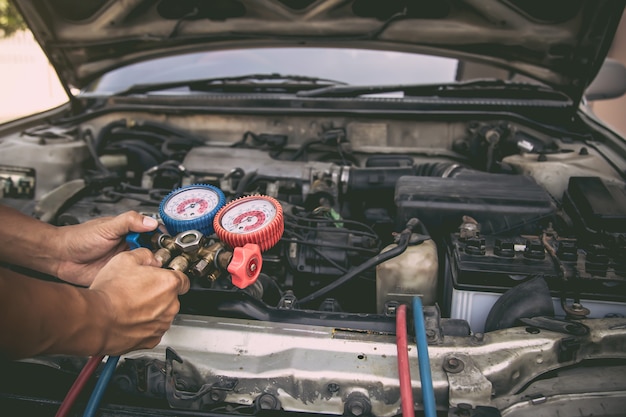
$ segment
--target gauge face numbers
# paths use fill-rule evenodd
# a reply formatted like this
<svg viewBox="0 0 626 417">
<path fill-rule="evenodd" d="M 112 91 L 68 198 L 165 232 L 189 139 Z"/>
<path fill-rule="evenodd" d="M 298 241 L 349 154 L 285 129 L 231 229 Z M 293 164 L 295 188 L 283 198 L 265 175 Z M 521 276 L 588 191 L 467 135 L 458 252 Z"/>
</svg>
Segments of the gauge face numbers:
<svg viewBox="0 0 626 417">
<path fill-rule="evenodd" d="M 248 244 L 256 244 L 262 253 L 273 247 L 280 239 L 284 230 L 283 213 L 282 207 L 278 201 L 271 197 L 262 195 L 254 195 L 241 198 L 230 202 L 218 212 L 213 222 L 215 232 L 219 239 L 232 248 L 244 247 Z"/>
<path fill-rule="evenodd" d="M 232 206 L 224 214 L 221 219 L 221 226 L 228 232 L 238 234 L 245 234 L 255 232 L 262 229 L 266 226 L 270 224 L 277 214 L 277 208 L 272 202 L 264 199 L 256 199 L 241 202 Z"/>
<path fill-rule="evenodd" d="M 172 196 L 166 201 L 163 207 L 164 213 L 174 220 L 193 220 L 209 213 L 217 207 L 220 201 L 218 194 L 214 191 L 210 189 L 201 187 L 189 188 L 183 190 L 179 193 Z"/>
</svg>

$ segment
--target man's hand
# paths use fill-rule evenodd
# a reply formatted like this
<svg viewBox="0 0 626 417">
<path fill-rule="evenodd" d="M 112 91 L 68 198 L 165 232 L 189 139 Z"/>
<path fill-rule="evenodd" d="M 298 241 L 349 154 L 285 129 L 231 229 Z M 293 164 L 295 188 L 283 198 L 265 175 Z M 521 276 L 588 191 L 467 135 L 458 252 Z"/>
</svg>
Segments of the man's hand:
<svg viewBox="0 0 626 417">
<path fill-rule="evenodd" d="M 149 217 L 143 216 L 136 212 L 130 211 L 115 217 L 100 218 L 77 225 L 58 227 L 58 264 L 56 270 L 56 277 L 78 285 L 89 286 L 99 272 L 113 256 L 128 248 L 124 239 L 129 232 L 147 232 L 157 229 L 158 221 Z"/>
<path fill-rule="evenodd" d="M 105 323 L 108 323 L 105 330 L 104 345 L 100 353 L 114 355 L 141 348 L 151 348 L 157 345 L 164 333 L 170 326 L 180 307 L 178 296 L 187 292 L 190 285 L 188 278 L 181 272 L 161 268 L 159 263 L 148 249 L 138 249 L 118 254 L 107 263 L 96 276 L 89 290 L 100 295 L 105 311 L 96 312 L 106 318 Z"/>
<path fill-rule="evenodd" d="M 148 249 L 137 249 L 116 255 L 99 272 L 90 288 L 83 288 L 40 280 L 22 276 L 12 271 L 0 268 L 0 303 L 2 310 L 0 317 L 0 354 L 13 358 L 29 357 L 40 354 L 70 354 L 87 356 L 101 354 L 121 354 L 135 349 L 154 347 L 168 328 L 179 309 L 178 295 L 189 290 L 189 281 L 185 275 L 176 271 L 159 268 L 158 263 Z"/>
<path fill-rule="evenodd" d="M 0 217 L 3 221 L 1 236 L 7 243 L 0 252 L 0 260 L 57 276 L 67 281 L 89 287 L 85 288 L 38 280 L 21 275 L 10 270 L 0 268 L 0 303 L 3 309 L 0 319 L 0 355 L 17 358 L 46 353 L 58 353 L 82 355 L 119 354 L 140 348 L 150 348 L 156 345 L 170 325 L 180 306 L 177 295 L 187 293 L 190 283 L 184 273 L 163 269 L 148 249 L 126 250 L 125 236 L 132 231 L 141 233 L 153 230 L 158 226 L 156 221 L 132 211 L 113 218 L 104 218 L 73 226 L 57 227 L 44 223 L 4 206 L 0 206 Z"/>
</svg>

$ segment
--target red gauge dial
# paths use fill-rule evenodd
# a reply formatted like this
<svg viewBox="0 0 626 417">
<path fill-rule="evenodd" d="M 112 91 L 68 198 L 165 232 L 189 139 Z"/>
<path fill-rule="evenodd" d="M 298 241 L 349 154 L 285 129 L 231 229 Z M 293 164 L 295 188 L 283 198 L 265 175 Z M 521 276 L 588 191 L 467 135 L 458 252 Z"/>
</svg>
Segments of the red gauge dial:
<svg viewBox="0 0 626 417">
<path fill-rule="evenodd" d="M 250 243 L 259 245 L 261 251 L 265 251 L 274 246 L 280 239 L 284 230 L 283 211 L 279 202 L 272 197 L 259 195 L 244 197 L 233 201 L 225 206 L 219 211 L 214 220 L 214 228 L 216 233 L 221 240 L 234 248 Z"/>
</svg>

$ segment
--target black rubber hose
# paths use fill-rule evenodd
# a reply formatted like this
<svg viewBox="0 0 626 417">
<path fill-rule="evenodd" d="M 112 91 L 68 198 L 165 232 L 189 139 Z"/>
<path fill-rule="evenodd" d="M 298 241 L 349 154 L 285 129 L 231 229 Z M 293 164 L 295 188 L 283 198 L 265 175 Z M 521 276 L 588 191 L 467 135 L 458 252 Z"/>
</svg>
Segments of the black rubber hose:
<svg viewBox="0 0 626 417">
<path fill-rule="evenodd" d="M 489 312 L 485 324 L 485 332 L 487 332 L 514 327 L 520 319 L 541 316 L 545 316 L 554 317 L 555 314 L 549 287 L 543 276 L 537 276 L 527 281 L 522 283 L 508 290 L 498 299 Z"/>
<path fill-rule="evenodd" d="M 313 138 L 308 140 L 304 142 L 296 152 L 295 154 L 291 156 L 290 161 L 294 161 L 298 159 L 303 155 L 305 154 L 309 147 L 310 147 L 315 144 L 320 144 L 324 142 L 322 140 L 317 138 Z"/>
<path fill-rule="evenodd" d="M 87 146 L 87 148 L 93 160 L 95 166 L 98 171 L 102 174 L 106 176 L 111 175 L 111 171 L 104 165 L 100 159 L 94 142 L 91 137 L 85 137 L 84 140 Z"/>
<path fill-rule="evenodd" d="M 269 176 L 258 174 L 255 170 L 244 175 L 239 182 L 235 191 L 234 196 L 236 198 L 242 197 L 248 188 L 254 184 L 260 181 L 272 181 L 276 178 Z"/>
<path fill-rule="evenodd" d="M 440 177 L 454 177 L 458 175 L 463 172 L 477 172 L 468 168 L 463 165 L 457 163 L 443 162 L 439 162 L 435 163 L 426 163 L 415 166 L 415 176 Z"/>
<path fill-rule="evenodd" d="M 239 198 L 239 197 L 243 196 L 244 193 L 246 189 L 252 182 L 255 178 L 256 178 L 257 174 L 256 170 L 244 174 L 242 178 L 239 181 L 236 189 L 234 195 L 235 198 Z"/>
<path fill-rule="evenodd" d="M 137 126 L 144 129 L 149 130 L 158 130 L 178 137 L 184 139 L 188 141 L 193 145 L 201 145 L 205 144 L 205 141 L 193 135 L 188 132 L 174 127 L 169 125 L 151 121 L 141 121 Z"/>
<path fill-rule="evenodd" d="M 363 192 L 372 193 L 381 190 L 393 190 L 399 178 L 403 176 L 411 176 L 415 175 L 415 169 L 412 165 L 407 167 L 386 167 L 364 168 L 351 168 L 349 174 L 348 187 L 351 192 Z"/>
<path fill-rule="evenodd" d="M 106 145 L 107 140 L 108 136 L 112 133 L 114 129 L 122 127 L 126 127 L 126 120 L 122 119 L 111 122 L 102 128 L 97 136 L 96 136 L 94 144 L 96 151 L 99 154 L 103 150 Z"/>
<path fill-rule="evenodd" d="M 357 267 L 350 270 L 344 275 L 326 286 L 299 300 L 300 305 L 313 301 L 344 284 L 368 269 L 397 256 L 403 253 L 408 246 L 413 230 L 419 223 L 418 219 L 412 218 L 407 223 L 406 227 L 400 234 L 398 245 L 394 248 L 388 251 L 379 254 L 371 258 Z"/>
</svg>

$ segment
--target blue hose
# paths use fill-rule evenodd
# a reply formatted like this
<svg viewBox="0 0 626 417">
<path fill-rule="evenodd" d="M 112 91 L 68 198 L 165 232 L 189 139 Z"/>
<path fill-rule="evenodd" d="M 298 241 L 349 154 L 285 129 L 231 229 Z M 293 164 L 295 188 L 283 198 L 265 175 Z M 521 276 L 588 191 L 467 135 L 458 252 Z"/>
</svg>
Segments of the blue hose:
<svg viewBox="0 0 626 417">
<path fill-rule="evenodd" d="M 412 303 L 417 346 L 420 377 L 425 415 L 427 417 L 436 417 L 436 405 L 428 351 L 428 347 L 424 320 L 422 303 L 420 297 L 414 297 Z"/>
<path fill-rule="evenodd" d="M 116 368 L 116 366 L 120 358 L 119 356 L 109 356 L 102 372 L 95 386 L 91 396 L 84 412 L 83 417 L 91 417 L 95 416 L 101 400 L 112 376 Z"/>
</svg>

